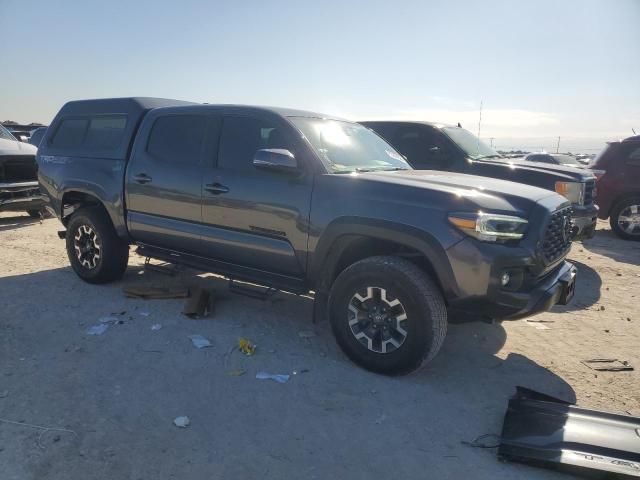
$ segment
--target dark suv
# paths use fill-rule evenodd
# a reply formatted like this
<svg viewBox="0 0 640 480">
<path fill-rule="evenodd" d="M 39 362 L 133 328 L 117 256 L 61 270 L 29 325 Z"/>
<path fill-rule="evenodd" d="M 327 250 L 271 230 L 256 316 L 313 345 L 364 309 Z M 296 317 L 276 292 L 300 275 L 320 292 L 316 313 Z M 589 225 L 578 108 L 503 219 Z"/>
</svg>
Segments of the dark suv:
<svg viewBox="0 0 640 480">
<path fill-rule="evenodd" d="M 558 164 L 529 162 L 523 159 L 505 158 L 468 131 L 460 127 L 435 123 L 407 121 L 360 122 L 375 131 L 402 153 L 414 168 L 440 170 L 492 177 L 544 188 L 561 194 L 571 201 L 573 209 L 572 234 L 574 240 L 590 239 L 595 233 L 598 209 L 594 202 L 595 177 L 591 172 Z"/>
<path fill-rule="evenodd" d="M 39 179 L 65 229 L 66 246 L 70 264 L 81 279 L 95 284 L 119 279 L 126 270 L 130 244 L 136 244 L 140 254 L 296 293 L 315 292 L 316 314 L 327 313 L 339 345 L 352 360 L 366 368 L 389 374 L 407 373 L 436 356 L 447 330 L 447 308 L 503 319 L 526 316 L 569 301 L 574 291 L 576 268 L 564 260 L 570 248 L 571 207 L 564 197 L 542 189 L 489 178 L 442 172 L 415 172 L 390 145 L 362 125 L 318 114 L 287 109 L 221 105 L 201 105 L 162 99 L 127 98 L 71 102 L 62 108 L 47 131 L 38 151 Z"/>
<path fill-rule="evenodd" d="M 602 219 L 609 218 L 612 229 L 621 238 L 633 240 L 640 240 L 640 136 L 633 136 L 621 141 L 609 142 L 596 158 L 590 166 L 598 178 L 597 185 L 598 189 L 596 201 L 600 208 L 599 215 Z"/>
</svg>

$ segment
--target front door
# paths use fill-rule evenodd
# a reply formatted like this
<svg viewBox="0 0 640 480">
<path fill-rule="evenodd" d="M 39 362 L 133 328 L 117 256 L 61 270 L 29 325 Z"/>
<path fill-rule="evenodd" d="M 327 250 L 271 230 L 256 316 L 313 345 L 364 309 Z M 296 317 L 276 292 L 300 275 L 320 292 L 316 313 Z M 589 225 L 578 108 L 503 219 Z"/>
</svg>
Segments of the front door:
<svg viewBox="0 0 640 480">
<path fill-rule="evenodd" d="M 226 115 L 223 119 L 217 159 L 205 170 L 203 178 L 203 247 L 207 256 L 242 266 L 295 277 L 303 277 L 306 263 L 308 224 L 313 177 L 305 167 L 302 140 L 293 127 L 282 119 L 269 117 Z M 281 172 L 256 168 L 252 162 L 257 149 L 274 148 L 286 149 L 292 152 L 300 165 L 300 172 Z"/>
</svg>

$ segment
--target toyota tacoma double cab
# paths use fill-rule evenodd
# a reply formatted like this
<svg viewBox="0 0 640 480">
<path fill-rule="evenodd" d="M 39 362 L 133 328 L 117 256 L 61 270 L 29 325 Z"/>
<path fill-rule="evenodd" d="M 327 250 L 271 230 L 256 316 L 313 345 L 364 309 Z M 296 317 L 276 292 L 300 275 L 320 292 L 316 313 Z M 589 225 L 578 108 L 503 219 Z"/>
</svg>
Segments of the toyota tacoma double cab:
<svg viewBox="0 0 640 480">
<path fill-rule="evenodd" d="M 598 212 L 598 207 L 594 204 L 596 179 L 594 175 L 587 170 L 557 164 L 527 161 L 523 158 L 505 158 L 463 127 L 426 122 L 387 121 L 360 122 L 375 131 L 396 148 L 415 169 L 435 169 L 497 178 L 539 187 L 554 191 L 566 197 L 572 204 L 572 221 L 571 232 L 574 240 L 582 240 L 592 238 L 595 234 Z"/>
<path fill-rule="evenodd" d="M 35 157 L 37 149 L 31 145 L 18 141 L 7 129 L 0 125 L 0 211 L 25 211 L 34 218 L 39 218 L 45 214 L 46 198 L 40 191 L 37 178 L 37 169 Z"/>
<path fill-rule="evenodd" d="M 406 374 L 434 358 L 446 335 L 448 309 L 502 319 L 523 317 L 569 301 L 574 292 L 576 268 L 564 259 L 570 249 L 571 205 L 564 197 L 546 190 L 495 179 L 453 173 L 413 170 L 400 154 L 372 131 L 356 123 L 313 113 L 277 108 L 200 104 L 148 98 L 73 101 L 64 105 L 47 131 L 38 151 L 39 180 L 65 230 L 61 232 L 72 268 L 81 279 L 94 284 L 121 279 L 127 267 L 130 245 L 136 244 L 141 255 L 211 271 L 230 278 L 300 294 L 314 291 L 316 312 L 328 317 L 338 343 L 349 358 L 366 369 L 386 374 Z"/>
</svg>

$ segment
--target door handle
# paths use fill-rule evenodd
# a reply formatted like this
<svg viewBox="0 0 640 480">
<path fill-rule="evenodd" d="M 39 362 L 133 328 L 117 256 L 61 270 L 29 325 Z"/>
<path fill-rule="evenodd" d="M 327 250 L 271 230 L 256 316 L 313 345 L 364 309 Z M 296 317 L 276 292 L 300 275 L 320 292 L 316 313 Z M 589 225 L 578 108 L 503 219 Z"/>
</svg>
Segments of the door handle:
<svg viewBox="0 0 640 480">
<path fill-rule="evenodd" d="M 219 183 L 214 183 L 212 184 L 206 184 L 204 188 L 205 190 L 214 195 L 217 195 L 229 192 L 229 188 Z"/>
<path fill-rule="evenodd" d="M 143 173 L 133 176 L 134 181 L 138 183 L 143 184 L 148 183 L 152 181 L 151 177 Z"/>
</svg>

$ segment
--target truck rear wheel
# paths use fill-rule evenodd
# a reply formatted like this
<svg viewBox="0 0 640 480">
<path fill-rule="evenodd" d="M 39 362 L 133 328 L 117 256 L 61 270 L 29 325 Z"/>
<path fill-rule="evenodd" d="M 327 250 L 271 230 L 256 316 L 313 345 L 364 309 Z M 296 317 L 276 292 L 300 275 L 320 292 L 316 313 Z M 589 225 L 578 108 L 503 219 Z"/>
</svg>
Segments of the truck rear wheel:
<svg viewBox="0 0 640 480">
<path fill-rule="evenodd" d="M 119 279 L 123 276 L 128 264 L 128 244 L 118 237 L 107 214 L 101 209 L 97 207 L 85 207 L 74 213 L 67 226 L 66 247 L 69 260 L 73 269 L 80 278 L 89 283 L 105 283 Z"/>
<path fill-rule="evenodd" d="M 338 344 L 351 360 L 365 369 L 388 375 L 400 375 L 410 373 L 433 359 L 439 350 L 446 335 L 447 317 L 444 301 L 438 289 L 429 276 L 409 261 L 397 257 L 379 256 L 365 259 L 355 263 L 340 273 L 332 286 L 329 301 L 329 309 L 331 325 Z"/>
<path fill-rule="evenodd" d="M 640 197 L 636 196 L 619 202 L 613 207 L 610 217 L 610 224 L 613 230 L 620 238 L 639 241 L 640 239 Z"/>
</svg>

